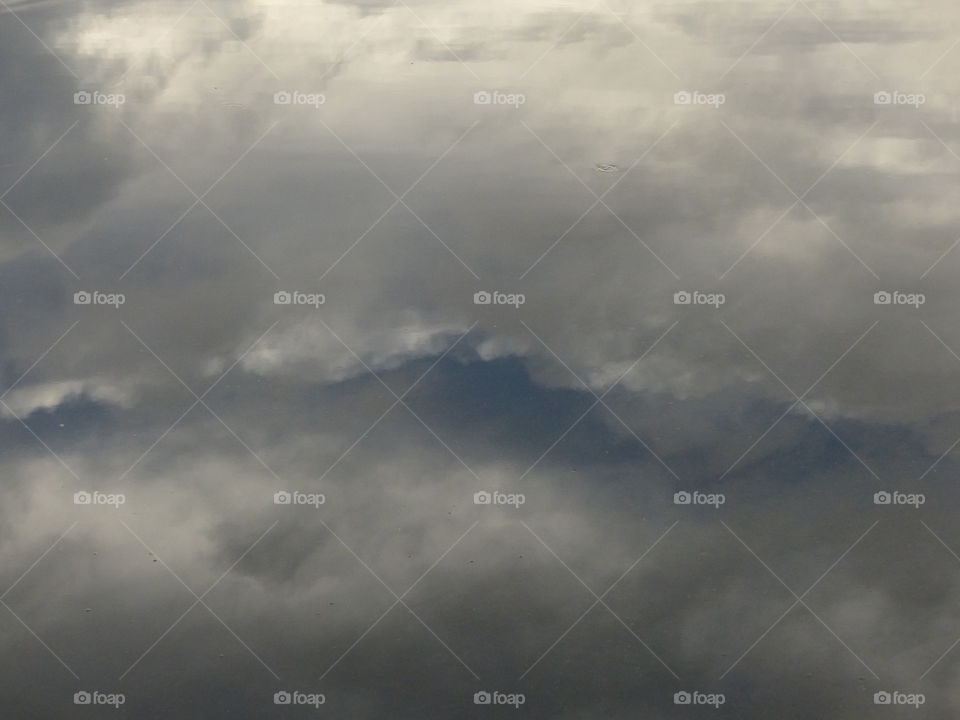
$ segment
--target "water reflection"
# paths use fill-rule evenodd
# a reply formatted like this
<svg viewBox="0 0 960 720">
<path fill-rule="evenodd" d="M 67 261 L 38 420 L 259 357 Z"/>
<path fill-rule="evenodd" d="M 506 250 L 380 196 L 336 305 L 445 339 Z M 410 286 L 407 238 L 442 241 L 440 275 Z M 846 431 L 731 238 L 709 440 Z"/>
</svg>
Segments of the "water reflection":
<svg viewBox="0 0 960 720">
<path fill-rule="evenodd" d="M 960 163 L 952 103 L 952 6 L 936 3 L 908 17 L 896 5 L 571 2 L 9 2 L 0 19 L 3 95 L 0 111 L 0 290 L 3 363 L 4 541 L 11 584 L 76 519 L 79 523 L 4 601 L 49 647 L 23 636 L 11 686 L 18 706 L 61 717 L 78 677 L 130 695 L 121 712 L 167 709 L 185 718 L 227 707 L 238 717 L 260 717 L 280 686 L 325 693 L 329 707 L 350 716 L 462 714 L 476 691 L 525 692 L 528 713 L 585 715 L 671 712 L 675 691 L 724 692 L 718 715 L 860 716 L 873 691 L 916 688 L 924 671 L 929 704 L 945 717 L 955 701 L 948 688 L 954 622 L 948 475 L 955 470 L 960 336 L 952 311 L 958 225 L 952 190 Z M 73 506 L 74 491 L 123 492 L 130 500 L 118 511 Z M 922 510 L 874 506 L 875 492 L 925 493 Z M 276 507 L 276 493 L 324 493 L 322 508 Z M 475 492 L 526 497 L 522 506 L 473 504 Z M 202 606 L 164 635 L 186 606 L 229 569 Z M 677 496 L 726 498 L 703 507 L 675 505 Z M 39 685 L 54 705 L 38 708 Z"/>
</svg>

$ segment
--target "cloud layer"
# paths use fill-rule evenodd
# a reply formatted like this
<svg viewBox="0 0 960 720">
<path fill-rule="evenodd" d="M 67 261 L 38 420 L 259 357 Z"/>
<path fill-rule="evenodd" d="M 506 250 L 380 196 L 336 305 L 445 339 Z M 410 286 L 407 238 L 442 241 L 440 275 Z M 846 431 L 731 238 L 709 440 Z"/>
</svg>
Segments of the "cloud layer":
<svg viewBox="0 0 960 720">
<path fill-rule="evenodd" d="M 724 716 L 855 717 L 907 709 L 874 707 L 875 692 L 923 693 L 929 718 L 956 714 L 958 568 L 953 454 L 960 432 L 960 330 L 955 322 L 960 225 L 952 192 L 960 167 L 955 107 L 955 8 L 949 4 L 602 3 L 164 2 L 10 3 L 0 15 L 3 103 L 0 107 L 0 392 L 0 505 L 2 698 L 12 717 L 69 716 L 76 692 L 124 693 L 117 717 L 276 717 L 299 710 L 274 703 L 275 692 L 323 693 L 325 711 L 348 717 L 481 717 L 500 710 L 473 703 L 477 691 L 524 694 L 521 712 L 537 717 L 675 717 L 693 710 Z M 723 694 L 719 709 L 676 706 L 675 692 Z M 475 504 L 477 491 L 523 496 L 523 504 Z M 515 304 L 476 304 L 477 292 L 514 296 Z M 300 493 L 301 504 L 276 504 L 280 492 Z"/>
</svg>

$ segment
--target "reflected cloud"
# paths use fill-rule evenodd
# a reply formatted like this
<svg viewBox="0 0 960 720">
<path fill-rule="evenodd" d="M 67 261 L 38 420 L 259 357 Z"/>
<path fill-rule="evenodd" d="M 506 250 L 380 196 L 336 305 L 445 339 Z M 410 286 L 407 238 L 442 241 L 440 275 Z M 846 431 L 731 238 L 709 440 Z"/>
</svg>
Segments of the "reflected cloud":
<svg viewBox="0 0 960 720">
<path fill-rule="evenodd" d="M 524 693 L 523 711 L 546 717 L 672 715 L 676 693 L 724 694 L 716 716 L 863 717 L 879 692 L 923 693 L 931 718 L 955 713 L 956 564 L 950 481 L 960 429 L 960 338 L 954 318 L 960 225 L 952 192 L 960 166 L 952 5 L 726 3 L 450 2 L 98 0 L 79 4 L 8 1 L 0 19 L 0 134 L 0 393 L 0 542 L 8 703 L 38 718 L 64 717 L 77 691 L 124 692 L 118 715 L 263 717 L 279 691 L 325 694 L 325 708 L 347 717 L 482 715 L 475 692 Z M 75 491 L 125 494 L 121 507 L 74 504 Z M 324 494 L 318 506 L 274 503 L 276 492 Z M 876 504 L 882 492 L 923 493 L 925 504 Z M 524 503 L 475 503 L 476 492 L 524 496 Z M 82 292 L 125 297 L 120 304 L 76 301 Z M 677 503 L 676 493 L 723 498 L 724 503 Z"/>
</svg>

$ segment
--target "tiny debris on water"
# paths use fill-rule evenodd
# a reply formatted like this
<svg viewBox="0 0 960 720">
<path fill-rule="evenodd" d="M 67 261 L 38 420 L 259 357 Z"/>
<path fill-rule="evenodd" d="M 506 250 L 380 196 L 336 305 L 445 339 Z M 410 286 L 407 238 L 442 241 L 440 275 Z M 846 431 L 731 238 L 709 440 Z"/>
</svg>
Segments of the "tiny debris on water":
<svg viewBox="0 0 960 720">
<path fill-rule="evenodd" d="M 619 172 L 620 168 L 616 164 L 610 163 L 599 163 L 595 165 L 595 171 L 603 173 L 612 173 Z"/>
</svg>

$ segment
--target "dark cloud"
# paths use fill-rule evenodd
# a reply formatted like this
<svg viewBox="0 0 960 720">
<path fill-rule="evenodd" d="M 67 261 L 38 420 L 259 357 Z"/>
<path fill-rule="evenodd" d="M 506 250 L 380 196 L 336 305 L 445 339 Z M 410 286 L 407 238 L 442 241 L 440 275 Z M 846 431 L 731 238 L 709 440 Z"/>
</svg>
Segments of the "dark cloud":
<svg viewBox="0 0 960 720">
<path fill-rule="evenodd" d="M 478 690 L 524 693 L 523 714 L 539 717 L 678 717 L 674 692 L 724 693 L 715 717 L 851 718 L 910 709 L 874 707 L 875 691 L 924 692 L 926 717 L 954 716 L 960 536 L 954 530 L 960 336 L 953 322 L 956 158 L 949 25 L 934 12 L 799 4 L 766 33 L 782 10 L 742 4 L 596 8 L 585 4 L 259 3 L 182 5 L 134 2 L 14 3 L 1 17 L 0 193 L 20 178 L 0 210 L 0 418 L 0 599 L 4 711 L 12 717 L 66 717 L 78 690 L 126 693 L 116 717 L 255 718 L 312 712 L 273 704 L 281 689 L 325 694 L 324 711 L 348 717 L 482 717 L 507 711 L 473 704 Z M 78 89 L 126 95 L 121 106 L 73 104 Z M 923 293 L 921 306 L 874 304 L 876 291 Z M 920 106 L 874 104 L 879 90 L 924 94 Z M 720 306 L 674 304 L 675 292 L 723 293 Z M 521 306 L 474 304 L 479 291 L 523 294 Z M 120 306 L 75 304 L 75 292 L 122 293 Z M 81 491 L 125 495 L 119 507 L 75 504 Z M 322 293 L 318 306 L 275 304 L 276 292 Z M 473 103 L 479 91 L 524 94 L 518 106 Z M 523 495 L 520 507 L 475 504 L 482 491 Z M 674 103 L 680 92 L 725 95 L 720 106 Z M 275 504 L 282 491 L 324 496 L 317 506 Z M 675 503 L 683 491 L 723 496 L 721 506 Z M 316 100 L 276 105 L 280 90 Z"/>
</svg>

